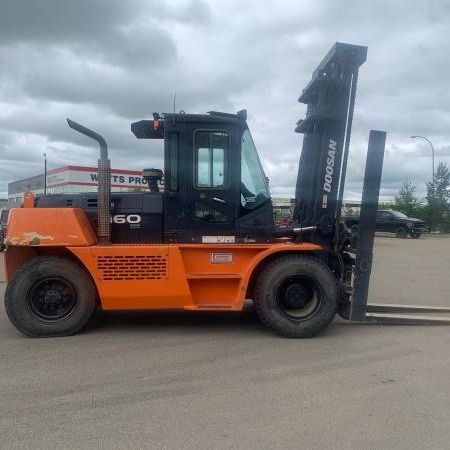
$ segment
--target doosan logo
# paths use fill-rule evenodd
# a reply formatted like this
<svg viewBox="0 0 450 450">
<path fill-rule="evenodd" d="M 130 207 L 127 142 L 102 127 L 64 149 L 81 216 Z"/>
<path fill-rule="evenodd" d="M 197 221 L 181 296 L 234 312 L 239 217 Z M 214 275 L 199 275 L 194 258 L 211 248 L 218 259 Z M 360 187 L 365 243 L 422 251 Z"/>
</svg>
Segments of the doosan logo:
<svg viewBox="0 0 450 450">
<path fill-rule="evenodd" d="M 336 146 L 337 144 L 335 140 L 330 139 L 328 150 L 327 161 L 325 172 L 323 190 L 328 193 L 330 193 L 332 188 L 333 176 L 335 160 Z"/>
</svg>

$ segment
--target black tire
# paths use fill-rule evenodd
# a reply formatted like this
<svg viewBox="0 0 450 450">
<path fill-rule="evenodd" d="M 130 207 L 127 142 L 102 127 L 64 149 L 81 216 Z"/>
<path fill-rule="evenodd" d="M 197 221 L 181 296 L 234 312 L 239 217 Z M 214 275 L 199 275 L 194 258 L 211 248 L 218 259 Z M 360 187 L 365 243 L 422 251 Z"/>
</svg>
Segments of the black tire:
<svg viewBox="0 0 450 450">
<path fill-rule="evenodd" d="M 279 257 L 268 264 L 261 272 L 256 282 L 254 299 L 256 311 L 264 325 L 282 336 L 292 338 L 306 338 L 313 337 L 321 331 L 331 322 L 337 311 L 338 299 L 338 289 L 336 280 L 330 269 L 318 260 L 311 257 L 299 255 L 288 255 Z"/>
<path fill-rule="evenodd" d="M 401 226 L 395 230 L 396 237 L 402 239 L 407 237 L 408 233 L 406 228 Z"/>
<path fill-rule="evenodd" d="M 410 236 L 411 234 L 411 238 L 416 239 L 420 238 L 421 234 L 422 233 L 411 233 Z"/>
<path fill-rule="evenodd" d="M 97 296 L 96 289 L 92 280 L 82 267 L 75 262 L 60 257 L 46 256 L 36 258 L 28 262 L 13 275 L 7 286 L 5 294 L 5 306 L 8 317 L 16 328 L 24 334 L 31 337 L 45 337 L 70 335 L 79 331 L 88 321 L 94 310 Z"/>
<path fill-rule="evenodd" d="M 351 235 L 355 237 L 358 237 L 359 233 L 359 225 L 357 224 L 353 224 L 350 228 Z"/>
</svg>

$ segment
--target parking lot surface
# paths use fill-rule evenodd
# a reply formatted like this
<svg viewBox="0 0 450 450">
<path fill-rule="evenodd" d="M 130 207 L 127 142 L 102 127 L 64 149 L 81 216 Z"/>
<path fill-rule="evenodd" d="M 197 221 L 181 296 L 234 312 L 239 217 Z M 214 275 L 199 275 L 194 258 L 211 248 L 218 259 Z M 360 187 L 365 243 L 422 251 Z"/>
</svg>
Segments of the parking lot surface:
<svg viewBox="0 0 450 450">
<path fill-rule="evenodd" d="M 448 449 L 450 440 L 450 326 L 413 326 L 352 324 L 337 318 L 321 336 L 308 340 L 292 340 L 276 337 L 262 326 L 251 309 L 241 314 L 197 314 L 175 313 L 103 314 L 96 317 L 84 333 L 67 338 L 31 339 L 20 335 L 8 321 L 3 306 L 0 310 L 0 449 L 30 449 L 71 448 L 180 449 Z M 369 297 L 371 302 L 450 305 L 450 237 L 426 237 L 416 240 L 377 236 L 375 242 L 375 256 Z M 5 284 L 0 281 L 0 299 L 4 295 Z"/>
</svg>

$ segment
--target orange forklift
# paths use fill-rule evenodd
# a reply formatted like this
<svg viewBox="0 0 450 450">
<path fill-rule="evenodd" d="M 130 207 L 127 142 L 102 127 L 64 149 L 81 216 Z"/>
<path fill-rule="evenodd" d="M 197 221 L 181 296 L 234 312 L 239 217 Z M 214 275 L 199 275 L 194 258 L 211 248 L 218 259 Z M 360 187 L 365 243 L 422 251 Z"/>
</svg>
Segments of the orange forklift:
<svg viewBox="0 0 450 450">
<path fill-rule="evenodd" d="M 297 123 L 296 131 L 304 135 L 298 175 L 293 226 L 276 226 L 268 184 L 246 121 L 246 110 L 233 114 L 212 111 L 207 114 L 168 113 L 131 124 L 131 130 L 138 139 L 159 139 L 164 141 L 164 193 L 158 190 L 163 171 L 154 169 L 143 170 L 149 191 L 111 193 L 107 145 L 102 136 L 69 119 L 69 127 L 97 141 L 100 147 L 98 166 L 98 192 L 77 194 L 24 195 L 23 207 L 10 210 L 7 230 L 5 260 L 6 279 L 5 306 L 8 317 L 18 330 L 30 337 L 66 336 L 76 333 L 84 327 L 97 307 L 106 310 L 140 310 L 241 311 L 246 300 L 252 300 L 262 323 L 280 335 L 292 338 L 310 338 L 325 328 L 337 313 L 350 320 L 380 319 L 376 305 L 366 305 L 372 255 L 374 227 L 386 133 L 371 131 L 361 216 L 361 230 L 356 248 L 341 218 L 341 208 L 359 66 L 366 60 L 367 47 L 336 43 L 314 72 L 311 81 L 298 99 L 307 105 L 306 118 Z"/>
</svg>

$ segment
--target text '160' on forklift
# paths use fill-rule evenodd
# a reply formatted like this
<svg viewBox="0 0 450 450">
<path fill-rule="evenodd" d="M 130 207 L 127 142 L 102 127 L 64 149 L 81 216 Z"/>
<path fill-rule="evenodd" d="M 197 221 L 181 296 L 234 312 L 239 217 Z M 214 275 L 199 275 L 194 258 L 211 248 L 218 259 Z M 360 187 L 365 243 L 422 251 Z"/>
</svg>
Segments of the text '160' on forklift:
<svg viewBox="0 0 450 450">
<path fill-rule="evenodd" d="M 304 135 L 296 189 L 293 227 L 276 227 L 267 181 L 246 121 L 246 111 L 231 114 L 213 111 L 206 114 L 168 113 L 131 124 L 131 130 L 138 139 L 164 139 L 164 193 L 156 188 L 163 171 L 152 169 L 143 171 L 150 188 L 148 192 L 110 193 L 110 167 L 105 140 L 98 134 L 69 119 L 69 126 L 97 141 L 101 147 L 98 165 L 98 193 L 41 195 L 25 194 L 23 207 L 11 210 L 7 229 L 5 262 L 6 280 L 5 304 L 8 317 L 19 331 L 33 337 L 70 335 L 80 330 L 88 321 L 96 307 L 109 310 L 181 309 L 195 311 L 240 311 L 248 299 L 253 300 L 258 315 L 268 328 L 283 336 L 297 338 L 312 337 L 325 328 L 337 313 L 349 320 L 398 320 L 398 316 L 391 314 L 393 306 L 367 305 L 368 285 L 371 267 L 374 227 L 386 133 L 378 131 L 370 132 L 361 214 L 361 230 L 355 251 L 340 217 L 358 72 L 366 57 L 367 47 L 336 43 L 318 66 L 298 101 L 307 104 L 306 118 L 298 123 L 295 131 Z M 397 311 L 404 312 L 407 308 L 398 306 Z"/>
</svg>

